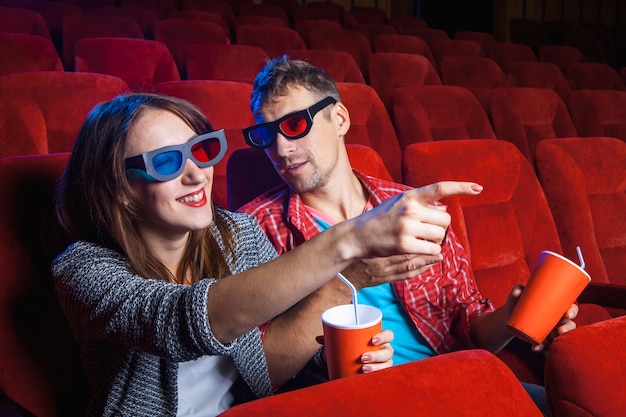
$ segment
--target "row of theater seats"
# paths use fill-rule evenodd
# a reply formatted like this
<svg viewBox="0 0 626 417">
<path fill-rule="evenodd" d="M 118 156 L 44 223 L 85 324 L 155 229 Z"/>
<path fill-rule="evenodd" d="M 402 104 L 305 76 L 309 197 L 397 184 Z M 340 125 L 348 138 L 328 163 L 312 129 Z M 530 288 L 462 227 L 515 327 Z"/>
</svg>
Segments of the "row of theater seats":
<svg viewBox="0 0 626 417">
<path fill-rule="evenodd" d="M 556 341 L 547 358 L 531 351 L 529 344 L 511 344 L 497 356 L 509 366 L 509 371 L 486 352 L 470 351 L 440 357 L 355 380 L 347 380 L 243 406 L 230 412 L 233 416 L 272 410 L 279 404 L 291 403 L 292 410 L 326 410 L 328 415 L 337 414 L 327 408 L 341 403 L 359 385 L 359 394 L 379 392 L 385 381 L 409 378 L 416 388 L 421 410 L 449 417 L 460 411 L 455 406 L 442 403 L 454 386 L 461 405 L 475 404 L 482 415 L 486 400 L 491 410 L 508 410 L 503 414 L 529 416 L 536 412 L 514 382 L 515 378 L 547 385 L 554 417 L 572 417 L 572 410 L 594 410 L 593 416 L 619 416 L 621 396 L 612 397 L 615 390 L 626 388 L 622 362 L 624 353 L 620 342 L 626 334 L 626 286 L 609 274 L 623 279 L 625 231 L 621 220 L 625 205 L 626 143 L 610 138 L 545 139 L 537 149 L 538 178 L 528 160 L 509 142 L 491 139 L 426 142 L 409 145 L 402 161 L 407 184 L 418 186 L 438 180 L 474 180 L 486 186 L 481 195 L 469 198 L 454 198 L 444 201 L 453 219 L 453 227 L 466 248 L 476 284 L 497 305 L 501 305 L 513 284 L 525 284 L 540 252 L 547 249 L 573 257 L 573 250 L 566 245 L 581 245 L 593 283 L 579 301 L 578 330 Z M 0 391 L 12 402 L 38 416 L 80 415 L 86 388 L 70 333 L 50 288 L 49 255 L 42 244 L 42 231 L 49 214 L 55 181 L 67 162 L 68 152 L 0 158 L 0 183 L 5 197 L 0 204 L 0 306 L 0 330 L 4 337 L 0 349 Z M 239 149 L 231 156 L 227 167 L 229 191 L 243 201 L 279 181 L 264 155 L 257 150 Z M 355 168 L 383 178 L 391 178 L 378 154 L 371 148 L 350 143 L 347 150 Z M 396 398 L 384 405 L 364 395 L 365 404 L 353 404 L 349 410 L 360 411 L 372 400 L 370 411 L 382 406 L 403 415 L 416 407 Z M 0 394 L 0 410 L 5 405 Z M 442 373 L 448 367 L 456 371 Z"/>
</svg>

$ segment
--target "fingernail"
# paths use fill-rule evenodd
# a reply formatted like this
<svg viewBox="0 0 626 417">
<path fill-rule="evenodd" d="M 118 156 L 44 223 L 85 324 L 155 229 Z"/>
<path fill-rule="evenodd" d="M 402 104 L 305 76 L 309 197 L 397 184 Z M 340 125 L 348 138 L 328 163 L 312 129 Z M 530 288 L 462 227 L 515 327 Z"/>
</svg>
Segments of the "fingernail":
<svg viewBox="0 0 626 417">
<path fill-rule="evenodd" d="M 372 357 L 370 354 L 364 354 L 361 356 L 361 360 L 363 363 L 371 361 Z"/>
<path fill-rule="evenodd" d="M 368 373 L 372 371 L 372 367 L 367 365 L 363 365 L 362 368 L 362 372 L 364 373 Z"/>
<path fill-rule="evenodd" d="M 483 188 L 481 185 L 477 184 L 472 184 L 471 187 L 472 190 L 476 192 L 480 192 L 484 189 Z"/>
<path fill-rule="evenodd" d="M 378 337 L 373 337 L 372 339 L 372 343 L 373 345 L 377 345 L 380 341 Z"/>
</svg>

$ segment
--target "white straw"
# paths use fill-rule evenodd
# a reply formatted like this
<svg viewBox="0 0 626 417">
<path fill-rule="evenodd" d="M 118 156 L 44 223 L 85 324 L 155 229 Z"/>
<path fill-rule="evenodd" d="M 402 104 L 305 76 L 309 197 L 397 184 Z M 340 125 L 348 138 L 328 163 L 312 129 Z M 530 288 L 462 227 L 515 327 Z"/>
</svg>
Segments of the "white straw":
<svg viewBox="0 0 626 417">
<path fill-rule="evenodd" d="M 580 268 L 584 270 L 586 265 L 582 254 L 581 248 L 578 245 L 576 248 L 576 252 L 577 252 L 580 264 Z"/>
<path fill-rule="evenodd" d="M 354 306 L 355 319 L 356 325 L 360 324 L 358 313 L 358 300 L 357 291 L 353 284 L 344 276 L 340 273 L 337 273 L 337 277 L 341 280 L 351 289 L 352 295 L 352 302 Z"/>
</svg>

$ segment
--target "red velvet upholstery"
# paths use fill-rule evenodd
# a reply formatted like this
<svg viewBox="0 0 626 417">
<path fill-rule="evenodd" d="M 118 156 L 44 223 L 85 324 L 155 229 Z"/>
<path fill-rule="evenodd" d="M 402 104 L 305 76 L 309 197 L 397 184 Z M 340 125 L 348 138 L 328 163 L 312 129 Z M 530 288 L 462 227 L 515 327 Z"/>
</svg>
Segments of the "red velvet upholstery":
<svg viewBox="0 0 626 417">
<path fill-rule="evenodd" d="M 429 44 L 432 50 L 432 41 L 440 39 L 449 39 L 447 32 L 441 29 L 428 27 L 425 28 L 421 27 L 415 27 L 411 28 L 405 28 L 404 33 L 410 35 L 419 37 L 425 40 Z"/>
<path fill-rule="evenodd" d="M 496 40 L 493 34 L 485 32 L 480 31 L 464 30 L 455 32 L 453 38 L 463 40 L 470 40 L 478 42 L 481 46 L 481 56 L 487 56 L 487 52 L 492 45 L 496 43 Z"/>
<path fill-rule="evenodd" d="M 64 17 L 83 13 L 80 6 L 70 3 L 58 1 L 28 1 L 24 7 L 34 11 L 40 14 L 46 22 L 52 40 L 58 51 L 62 51 L 62 30 Z"/>
<path fill-rule="evenodd" d="M 426 57 L 414 54 L 387 52 L 378 52 L 370 55 L 369 60 L 369 72 L 370 76 L 369 83 L 376 91 L 383 102 L 390 115 L 393 113 L 393 92 L 396 87 L 430 85 L 441 85 L 441 81 L 438 74 L 430 62 Z"/>
<path fill-rule="evenodd" d="M 158 19 L 162 19 L 166 18 L 169 13 L 177 8 L 177 2 L 173 0 L 116 0 L 116 1 L 120 7 L 136 7 L 148 9 L 154 12 Z"/>
<path fill-rule="evenodd" d="M 401 147 L 405 150 L 410 144 L 418 142 L 453 139 L 496 139 L 484 109 L 469 90 L 462 87 L 446 85 L 440 86 L 425 86 L 399 87 L 395 89 L 394 94 L 393 118 Z"/>
<path fill-rule="evenodd" d="M 359 23 L 368 24 L 387 24 L 387 14 L 383 9 L 375 7 L 363 6 L 358 6 L 354 5 L 356 6 L 352 6 L 349 12 Z"/>
<path fill-rule="evenodd" d="M 187 55 L 187 61 L 186 65 L 187 73 L 187 79 L 192 80 L 225 80 L 252 83 L 256 75 L 264 65 L 268 57 L 264 49 L 252 45 L 232 44 L 193 44 L 186 47 Z"/>
<path fill-rule="evenodd" d="M 538 55 L 539 61 L 552 63 L 556 65 L 564 72 L 570 64 L 575 63 L 586 62 L 586 58 L 579 49 L 570 45 L 544 45 L 539 48 Z"/>
<path fill-rule="evenodd" d="M 0 311 L 0 332 L 2 339 L 0 346 L 0 389 L 10 400 L 37 417 L 57 417 L 83 414 L 86 395 L 86 385 L 70 330 L 58 305 L 53 291 L 50 272 L 50 259 L 42 244 L 42 227 L 44 220 L 49 220 L 54 185 L 68 158 L 68 154 L 56 154 L 0 159 L 0 186 L 4 192 L 0 208 Z"/>
<path fill-rule="evenodd" d="M 570 114 L 579 136 L 603 136 L 616 137 L 626 142 L 626 92 L 615 90 L 578 90 L 572 92 L 570 97 L 569 108 Z"/>
<path fill-rule="evenodd" d="M 342 101 L 348 109 L 350 114 L 351 126 L 345 138 L 346 144 L 360 144 L 368 146 L 376 150 L 380 155 L 393 179 L 397 182 L 401 182 L 401 151 L 397 136 L 389 116 L 382 102 L 372 87 L 366 84 L 350 83 L 337 83 Z"/>
<path fill-rule="evenodd" d="M 63 64 L 67 71 L 74 71 L 75 44 L 80 39 L 86 38 L 113 37 L 139 39 L 143 39 L 143 32 L 136 20 L 127 17 L 100 15 L 85 15 L 80 14 L 67 16 L 63 22 Z"/>
<path fill-rule="evenodd" d="M 295 27 L 300 21 L 309 20 L 324 20 L 333 21 L 341 25 L 341 18 L 338 14 L 331 10 L 326 10 L 321 8 L 309 7 L 305 7 L 294 10 L 294 14 L 293 18 Z"/>
<path fill-rule="evenodd" d="M 369 42 L 371 47 L 373 48 L 375 40 L 378 36 L 390 34 L 398 34 L 397 30 L 393 26 L 386 24 L 360 24 L 354 29 L 364 34 L 367 38 Z"/>
<path fill-rule="evenodd" d="M 368 80 L 368 68 L 369 56 L 372 52 L 372 48 L 368 39 L 364 34 L 358 31 L 345 29 L 331 31 L 319 29 L 320 30 L 313 30 L 309 33 L 310 49 L 335 49 L 344 51 L 350 53 L 357 63 L 366 81 Z"/>
<path fill-rule="evenodd" d="M 218 13 L 199 10 L 174 10 L 169 13 L 168 16 L 169 19 L 188 19 L 199 20 L 208 22 L 216 24 L 223 28 L 224 32 L 227 33 L 231 42 L 234 41 L 234 34 L 225 19 L 223 15 Z"/>
<path fill-rule="evenodd" d="M 278 18 L 282 21 L 284 26 L 290 26 L 289 17 L 285 10 L 280 7 L 276 5 L 265 2 L 260 3 L 246 2 L 240 4 L 238 10 L 238 15 L 243 16 L 252 16 L 271 17 Z"/>
<path fill-rule="evenodd" d="M 264 151 L 251 148 L 242 148 L 234 151 L 229 158 L 227 168 L 228 208 L 235 211 L 240 207 L 266 191 L 282 183 L 282 179 L 276 171 Z M 387 170 L 379 154 L 372 148 L 357 144 L 347 144 L 346 147 L 352 167 L 368 175 L 387 180 L 392 181 L 392 177 Z"/>
<path fill-rule="evenodd" d="M 63 71 L 64 69 L 58 53 L 50 39 L 41 36 L 17 33 L 0 33 L 0 75 L 16 72 L 35 71 Z"/>
<path fill-rule="evenodd" d="M 524 87 L 545 88 L 550 89 L 556 92 L 565 104 L 568 104 L 570 93 L 570 85 L 560 69 L 554 64 L 545 62 L 525 61 L 515 61 L 505 64 L 504 71 L 511 87 Z"/>
<path fill-rule="evenodd" d="M 523 155 L 532 162 L 534 158 L 536 144 L 543 139 L 561 137 L 572 137 L 578 135 L 565 105 L 557 93 L 552 90 L 543 88 L 517 87 L 492 89 L 490 96 L 490 112 L 493 128 L 498 139 L 506 140 L 516 145 Z"/>
<path fill-rule="evenodd" d="M 13 73 L 0 77 L 0 96 L 5 102 L 13 104 L 28 102 L 27 106 L 16 111 L 20 118 L 6 119 L 3 124 L 10 123 L 8 128 L 14 135 L 11 140 L 28 140 L 28 136 L 31 131 L 31 124 L 39 125 L 42 119 L 45 124 L 47 136 L 47 153 L 69 152 L 87 114 L 97 103 L 108 100 L 130 89 L 122 79 L 99 74 L 64 72 L 40 72 Z"/>
<path fill-rule="evenodd" d="M 288 23 L 280 17 L 265 16 L 253 15 L 239 15 L 235 17 L 234 24 L 235 28 L 242 25 L 248 24 L 263 25 L 267 26 L 284 27 L 289 27 Z"/>
<path fill-rule="evenodd" d="M 436 60 L 440 64 L 442 59 L 449 57 L 480 57 L 482 53 L 482 49 L 480 43 L 472 40 L 448 39 L 436 39 L 430 42 L 431 48 Z"/>
<path fill-rule="evenodd" d="M 154 39 L 154 28 L 157 18 L 156 14 L 152 10 L 136 7 L 126 7 L 104 6 L 95 9 L 94 14 L 112 16 L 119 16 L 134 19 L 138 24 L 142 32 L 145 39 Z"/>
<path fill-rule="evenodd" d="M 493 355 L 483 350 L 468 350 L 448 354 L 409 363 L 369 374 L 353 376 L 239 405 L 223 413 L 221 417 L 276 416 L 312 417 L 327 416 L 392 416 L 483 417 L 488 415 L 514 417 L 540 417 L 541 413 L 509 370 Z"/>
<path fill-rule="evenodd" d="M 29 34 L 43 37 L 51 39 L 51 35 L 46 22 L 41 15 L 35 11 L 17 8 L 0 7 L 0 32 Z"/>
<path fill-rule="evenodd" d="M 488 57 L 494 60 L 503 68 L 506 63 L 516 61 L 537 61 L 537 58 L 532 48 L 528 44 L 501 42 L 492 45 L 488 52 Z"/>
<path fill-rule="evenodd" d="M 270 57 L 281 56 L 290 50 L 299 49 L 307 49 L 304 41 L 300 36 L 298 32 L 288 27 L 273 27 L 261 25 L 241 25 L 236 28 L 236 42 L 239 44 L 251 45 L 263 48 Z"/>
<path fill-rule="evenodd" d="M 24 96 L 20 93 L 9 93 L 5 93 L 0 101 L 0 158 L 14 156 L 32 154 L 44 154 L 48 153 L 48 146 L 46 124 L 44 117 L 35 100 L 28 96 Z M 0 80 L 0 90 L 2 83 Z"/>
<path fill-rule="evenodd" d="M 311 31 L 323 29 L 334 30 L 340 30 L 343 28 L 340 22 L 336 20 L 332 20 L 320 18 L 313 19 L 302 19 L 294 21 L 294 29 L 299 33 L 301 37 L 304 41 L 306 46 L 310 48 L 310 37 L 309 35 Z M 320 11 L 322 9 L 313 8 L 306 8 L 303 10 Z"/>
<path fill-rule="evenodd" d="M 216 0 L 208 2 L 204 0 L 180 0 L 180 10 L 185 11 L 202 11 L 219 14 L 224 20 L 232 32 L 234 28 L 234 20 L 235 14 L 233 2 L 222 1 Z"/>
<path fill-rule="evenodd" d="M 558 337 L 552 345 L 546 361 L 546 386 L 552 417 L 622 417 L 626 408 L 626 373 L 624 373 L 624 364 L 626 360 L 626 351 L 623 346 L 626 335 L 626 316 L 624 316 L 580 328 Z"/>
<path fill-rule="evenodd" d="M 474 277 L 482 294 L 492 300 L 496 307 L 502 306 L 514 285 L 525 285 L 542 251 L 547 250 L 562 253 L 557 231 L 547 202 L 532 166 L 513 144 L 505 141 L 472 139 L 467 140 L 427 142 L 410 145 L 403 153 L 403 171 L 406 184 L 417 187 L 441 180 L 457 180 L 474 181 L 484 186 L 484 191 L 479 196 L 447 198 L 445 202 L 452 217 L 452 225 L 468 254 Z M 499 354 L 522 380 L 541 384 L 543 380 L 542 366 L 544 361 L 543 355 L 531 351 L 529 345 L 517 339 Z M 597 305 L 582 304 L 576 321 L 580 326 L 612 317 L 605 309 Z"/>
<path fill-rule="evenodd" d="M 166 45 L 176 63 L 180 75 L 182 79 L 186 78 L 186 70 L 187 56 L 186 51 L 187 47 L 193 44 L 230 44 L 230 35 L 218 24 L 210 22 L 192 19 L 166 19 L 156 21 L 154 32 L 155 40 Z"/>
<path fill-rule="evenodd" d="M 453 85 L 467 88 L 471 91 L 486 111 L 489 112 L 489 97 L 491 89 L 499 87 L 508 87 L 509 83 L 507 78 L 503 71 L 497 63 L 490 58 L 482 57 L 451 57 L 443 59 L 440 65 L 440 72 L 443 83 L 447 85 Z"/>
<path fill-rule="evenodd" d="M 421 55 L 427 58 L 436 70 L 438 68 L 438 64 L 429 45 L 425 40 L 415 36 L 399 34 L 387 34 L 376 37 L 373 48 L 374 52 L 390 52 L 414 54 Z"/>
<path fill-rule="evenodd" d="M 160 83 L 156 88 L 156 92 L 186 99 L 200 108 L 207 117 L 215 129 L 225 129 L 228 145 L 228 150 L 223 160 L 214 167 L 214 181 L 212 195 L 215 202 L 223 207 L 227 207 L 228 202 L 226 178 L 227 161 L 235 150 L 248 147 L 244 139 L 241 129 L 255 123 L 253 115 L 248 103 L 252 92 L 252 85 L 248 83 L 243 83 L 228 81 L 205 80 Z"/>
<path fill-rule="evenodd" d="M 180 80 L 180 75 L 171 54 L 166 46 L 160 42 L 149 40 L 121 38 L 92 38 L 79 40 L 76 44 L 75 51 L 76 72 L 91 72 L 118 77 L 125 81 L 133 91 L 151 92 L 155 85 L 161 82 Z"/>
<path fill-rule="evenodd" d="M 364 77 L 361 71 L 353 57 L 350 53 L 344 51 L 332 49 L 308 49 L 304 50 L 294 50 L 288 51 L 288 55 L 293 59 L 300 59 L 308 62 L 315 66 L 324 70 L 332 77 L 335 82 L 365 83 Z"/>
<path fill-rule="evenodd" d="M 581 247 L 586 263 L 586 268 L 594 282 L 626 285 L 626 220 L 624 216 L 626 209 L 626 143 L 615 138 L 597 137 L 544 140 L 538 145 L 535 160 L 538 174 L 553 214 L 565 256 L 576 260 L 576 245 Z"/>
<path fill-rule="evenodd" d="M 624 82 L 615 68 L 607 64 L 596 62 L 585 62 L 583 63 L 573 63 L 566 68 L 565 75 L 567 80 L 571 88 L 575 90 L 585 89 L 616 90 L 626 90 Z"/>
<path fill-rule="evenodd" d="M 416 28 L 425 28 L 429 27 L 428 23 L 423 19 L 418 17 L 406 15 L 394 15 L 389 18 L 389 24 L 393 26 L 397 29 L 399 33 L 404 34 L 407 29 Z"/>
</svg>

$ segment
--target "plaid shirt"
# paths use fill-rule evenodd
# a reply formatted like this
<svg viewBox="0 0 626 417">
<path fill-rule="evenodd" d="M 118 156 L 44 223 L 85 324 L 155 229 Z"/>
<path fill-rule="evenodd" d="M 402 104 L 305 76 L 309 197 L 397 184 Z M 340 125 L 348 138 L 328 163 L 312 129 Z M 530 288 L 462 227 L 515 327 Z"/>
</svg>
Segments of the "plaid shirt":
<svg viewBox="0 0 626 417">
<path fill-rule="evenodd" d="M 443 261 L 433 265 L 426 271 L 410 279 L 393 283 L 393 288 L 397 298 L 418 330 L 433 350 L 439 354 L 461 349 L 473 347 L 470 336 L 470 321 L 485 312 L 494 310 L 492 304 L 482 297 L 475 284 L 464 249 L 458 241 L 450 227 L 442 247 Z M 319 233 L 319 229 L 315 220 L 306 208 L 299 195 L 291 192 L 287 185 L 283 184 L 258 197 L 244 206 L 239 210 L 249 214 L 257 220 L 279 254 L 285 253 Z M 407 186 L 370 177 L 354 171 L 369 193 L 372 204 L 376 206 L 391 197 L 411 188 Z"/>
</svg>

